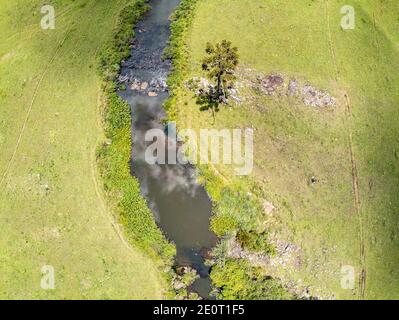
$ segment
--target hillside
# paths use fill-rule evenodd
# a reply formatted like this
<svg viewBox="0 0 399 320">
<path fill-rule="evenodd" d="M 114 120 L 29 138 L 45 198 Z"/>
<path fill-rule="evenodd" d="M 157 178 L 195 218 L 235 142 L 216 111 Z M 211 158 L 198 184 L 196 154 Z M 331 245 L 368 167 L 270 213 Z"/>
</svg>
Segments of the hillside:
<svg viewBox="0 0 399 320">
<path fill-rule="evenodd" d="M 131 247 L 123 237 L 113 213 L 105 201 L 96 165 L 96 148 L 105 139 L 103 134 L 100 113 L 101 96 L 100 81 L 97 70 L 98 54 L 105 43 L 111 39 L 120 11 L 129 1 L 72 1 L 66 0 L 50 1 L 56 12 L 56 30 L 42 30 L 40 26 L 42 1 L 18 1 L 0 0 L 0 120 L 0 299 L 159 299 L 163 297 L 165 285 L 153 261 L 137 249 Z M 55 273 L 55 290 L 44 290 L 40 288 L 42 269 L 46 265 L 53 265 Z"/>
<path fill-rule="evenodd" d="M 398 67 L 399 22 L 398 18 L 399 6 L 397 1 L 356 1 L 302 0 L 298 1 L 266 0 L 205 0 L 197 2 L 191 27 L 183 33 L 187 64 L 179 64 L 176 79 L 181 79 L 180 88 L 176 89 L 169 113 L 177 120 L 179 128 L 192 128 L 199 130 L 205 128 L 253 128 L 255 132 L 255 169 L 249 177 L 239 178 L 234 176 L 231 166 L 219 165 L 202 168 L 204 180 L 213 199 L 224 206 L 225 189 L 249 191 L 266 209 L 259 227 L 268 233 L 270 241 L 279 248 L 277 258 L 289 257 L 263 267 L 265 274 L 281 279 L 285 284 L 308 290 L 310 295 L 320 298 L 369 299 L 398 299 L 399 274 L 397 270 L 397 262 L 399 258 L 398 219 L 397 213 L 399 205 L 398 118 Z M 194 94 L 183 83 L 193 78 L 205 76 L 200 67 L 207 42 L 215 43 L 224 39 L 229 40 L 239 49 L 240 59 L 237 83 L 239 103 L 230 102 L 230 106 L 221 106 L 213 126 L 213 114 L 209 111 L 201 111 Z M 259 90 L 260 82 L 266 83 L 270 76 L 279 77 L 287 89 L 292 79 L 303 88 L 307 85 L 334 98 L 335 104 L 324 106 L 306 105 L 300 97 L 274 92 L 268 94 Z M 356 26 L 354 30 L 342 30 L 340 9 L 345 5 L 353 5 L 356 13 Z M 355 286 L 353 290 L 342 288 L 342 266 L 353 266 L 355 273 Z M 216 216 L 219 224 L 225 218 Z"/>
</svg>

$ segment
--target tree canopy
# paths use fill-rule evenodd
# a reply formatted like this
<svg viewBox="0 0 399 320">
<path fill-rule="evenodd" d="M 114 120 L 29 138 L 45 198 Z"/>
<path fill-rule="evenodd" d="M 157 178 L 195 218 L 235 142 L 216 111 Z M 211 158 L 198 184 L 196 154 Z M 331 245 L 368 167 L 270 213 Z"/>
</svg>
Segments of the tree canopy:
<svg viewBox="0 0 399 320">
<path fill-rule="evenodd" d="M 202 64 L 202 69 L 208 72 L 208 76 L 216 81 L 216 90 L 215 94 L 217 99 L 221 100 L 226 97 L 226 87 L 236 80 L 235 73 L 236 68 L 239 62 L 238 47 L 233 47 L 231 42 L 226 40 L 221 41 L 223 42 L 213 45 L 208 42 L 206 48 L 207 56 L 203 59 Z"/>
</svg>

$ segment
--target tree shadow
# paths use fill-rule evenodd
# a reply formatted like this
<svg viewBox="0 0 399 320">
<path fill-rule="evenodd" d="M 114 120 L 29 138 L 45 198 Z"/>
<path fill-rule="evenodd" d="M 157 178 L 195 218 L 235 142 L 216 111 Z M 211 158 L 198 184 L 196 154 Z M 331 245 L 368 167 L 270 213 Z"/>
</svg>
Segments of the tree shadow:
<svg viewBox="0 0 399 320">
<path fill-rule="evenodd" d="M 215 124 L 216 118 L 216 113 L 219 112 L 219 107 L 220 103 L 219 99 L 215 98 L 215 95 L 209 93 L 203 92 L 196 96 L 196 104 L 200 106 L 200 111 L 207 111 L 212 110 L 213 122 L 212 124 Z"/>
</svg>

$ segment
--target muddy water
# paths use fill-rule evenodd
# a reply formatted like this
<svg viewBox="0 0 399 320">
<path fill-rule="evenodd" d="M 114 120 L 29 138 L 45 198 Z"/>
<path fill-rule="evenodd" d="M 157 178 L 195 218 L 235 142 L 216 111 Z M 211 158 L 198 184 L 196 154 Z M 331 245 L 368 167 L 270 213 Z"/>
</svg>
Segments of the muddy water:
<svg viewBox="0 0 399 320">
<path fill-rule="evenodd" d="M 167 237 L 176 244 L 177 249 L 176 266 L 192 266 L 197 270 L 201 278 L 194 283 L 193 290 L 204 297 L 208 297 L 210 289 L 209 269 L 204 265 L 204 252 L 215 245 L 216 241 L 215 235 L 209 231 L 209 220 L 211 213 L 211 202 L 203 187 L 196 182 L 196 172 L 194 168 L 187 165 L 174 164 L 156 165 L 148 164 L 144 157 L 146 149 L 151 142 L 145 142 L 145 135 L 148 130 L 153 129 L 165 130 L 162 120 L 166 116 L 162 106 L 168 95 L 165 82 L 171 66 L 169 61 L 162 60 L 164 50 L 170 35 L 170 27 L 169 17 L 178 4 L 180 0 L 154 0 L 150 2 L 152 9 L 137 26 L 131 57 L 123 62 L 120 81 L 125 83 L 127 87 L 126 91 L 121 92 L 121 96 L 132 106 L 132 139 L 133 143 L 131 171 L 140 181 L 142 193 L 147 199 L 157 221 Z"/>
</svg>

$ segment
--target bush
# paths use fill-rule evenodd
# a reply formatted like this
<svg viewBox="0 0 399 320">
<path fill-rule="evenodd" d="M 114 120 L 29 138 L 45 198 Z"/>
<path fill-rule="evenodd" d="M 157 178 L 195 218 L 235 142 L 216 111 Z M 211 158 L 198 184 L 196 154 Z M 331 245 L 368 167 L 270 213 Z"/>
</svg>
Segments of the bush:
<svg viewBox="0 0 399 320">
<path fill-rule="evenodd" d="M 127 127 L 125 126 L 130 126 L 131 118 L 131 113 L 130 106 L 124 101 L 114 92 L 109 94 L 107 103 L 107 107 L 105 111 L 105 115 L 106 133 L 107 137 L 110 138 L 120 129 Z"/>
<path fill-rule="evenodd" d="M 251 267 L 247 261 L 243 260 L 234 260 L 230 259 L 223 264 L 218 264 L 212 268 L 211 277 L 214 284 L 218 289 L 217 298 L 219 299 L 234 300 L 284 300 L 293 299 L 293 296 L 286 291 L 275 279 L 263 276 L 260 269 L 255 267 Z"/>
<path fill-rule="evenodd" d="M 248 231 L 250 232 L 240 230 L 237 234 L 236 238 L 241 247 L 253 252 L 262 253 L 270 255 L 275 255 L 275 248 L 269 242 L 267 233 L 258 233 L 254 231 Z"/>
<path fill-rule="evenodd" d="M 237 229 L 238 225 L 238 221 L 233 217 L 227 214 L 223 214 L 219 215 L 214 215 L 211 220 L 211 228 L 214 233 L 219 237 L 222 237 L 230 234 L 234 234 Z"/>
<path fill-rule="evenodd" d="M 213 231 L 220 237 L 230 233 L 235 230 L 242 230 L 249 231 L 257 228 L 257 224 L 263 213 L 262 209 L 255 198 L 242 192 L 235 192 L 226 188 L 221 193 L 221 198 L 216 204 L 214 210 L 215 214 L 212 218 L 211 226 Z"/>
</svg>

